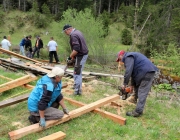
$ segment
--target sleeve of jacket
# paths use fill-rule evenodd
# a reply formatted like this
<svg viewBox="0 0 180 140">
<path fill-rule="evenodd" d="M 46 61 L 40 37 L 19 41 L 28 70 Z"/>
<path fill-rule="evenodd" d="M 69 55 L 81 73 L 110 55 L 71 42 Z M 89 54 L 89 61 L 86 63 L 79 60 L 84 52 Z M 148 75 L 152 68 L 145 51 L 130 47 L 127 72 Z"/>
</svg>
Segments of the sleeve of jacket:
<svg viewBox="0 0 180 140">
<path fill-rule="evenodd" d="M 130 56 L 126 58 L 124 63 L 126 71 L 125 70 L 124 79 L 124 84 L 125 86 L 128 85 L 129 81 L 133 71 L 134 64 L 134 60 L 133 56 Z"/>
<path fill-rule="evenodd" d="M 46 109 L 48 107 L 48 103 L 50 102 L 52 95 L 52 91 L 47 90 L 47 85 L 43 85 L 43 93 L 41 98 L 39 102 L 38 103 L 38 109 L 42 111 Z"/>
<path fill-rule="evenodd" d="M 72 36 L 72 49 L 78 52 L 79 52 L 80 48 L 79 40 L 76 36 Z"/>
<path fill-rule="evenodd" d="M 42 47 L 43 49 L 43 44 L 44 46 L 42 39 L 41 41 Z"/>
</svg>

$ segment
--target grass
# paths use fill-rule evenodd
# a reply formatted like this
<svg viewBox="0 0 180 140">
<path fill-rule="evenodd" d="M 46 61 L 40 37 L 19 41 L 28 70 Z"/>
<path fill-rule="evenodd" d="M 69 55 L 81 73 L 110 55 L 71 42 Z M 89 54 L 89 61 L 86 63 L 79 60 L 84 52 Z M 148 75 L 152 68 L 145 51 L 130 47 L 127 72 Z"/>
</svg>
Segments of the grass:
<svg viewBox="0 0 180 140">
<path fill-rule="evenodd" d="M 145 108 L 144 115 L 138 118 L 134 118 L 125 116 L 125 112 L 121 112 L 122 114 L 121 116 L 127 118 L 127 124 L 123 126 L 115 123 L 108 119 L 104 118 L 98 114 L 90 113 L 85 114 L 77 118 L 71 120 L 67 122 L 53 127 L 38 133 L 34 133 L 21 138 L 23 140 L 28 140 L 37 139 L 56 132 L 59 131 L 66 133 L 66 137 L 65 140 L 115 140 L 119 139 L 132 140 L 152 140 L 156 139 L 169 140 L 178 140 L 180 135 L 180 128 L 179 124 L 180 122 L 179 118 L 180 114 L 179 110 L 180 104 L 174 104 L 168 100 L 158 100 L 153 96 L 149 96 Z M 26 101 L 7 107 L 0 109 L 0 137 L 4 140 L 8 140 L 8 132 L 30 125 L 27 119 L 29 115 L 27 108 L 27 101 Z M 96 89 L 92 92 L 87 94 L 83 94 L 83 96 L 76 96 L 68 95 L 64 92 L 64 96 L 69 97 L 87 104 L 98 100 L 104 97 L 104 93 L 112 95 L 118 92 L 117 89 L 113 88 L 109 86 L 99 85 L 97 84 L 92 86 Z M 11 90 L 12 94 L 7 94 L 5 91 L 0 97 L 1 101 L 11 95 L 24 90 L 19 88 Z M 116 114 L 117 112 L 116 108 L 110 107 L 102 107 L 102 109 Z M 132 110 L 135 106 L 126 105 L 124 109 L 125 111 Z M 73 110 L 77 108 L 66 102 L 65 102 L 69 110 Z M 19 74 L 13 73 L 11 77 L 15 78 L 20 76 Z M 2 74 L 8 75 L 9 73 L 2 72 Z M 104 81 L 109 79 L 103 79 Z M 63 82 L 67 82 L 64 79 Z"/>
</svg>

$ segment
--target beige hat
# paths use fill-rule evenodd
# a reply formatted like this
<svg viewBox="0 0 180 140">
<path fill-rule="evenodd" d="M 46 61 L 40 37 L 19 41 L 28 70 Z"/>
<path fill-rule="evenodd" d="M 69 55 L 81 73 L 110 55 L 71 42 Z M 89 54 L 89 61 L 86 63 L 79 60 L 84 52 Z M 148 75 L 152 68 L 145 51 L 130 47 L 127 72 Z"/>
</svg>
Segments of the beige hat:
<svg viewBox="0 0 180 140">
<path fill-rule="evenodd" d="M 54 67 L 51 72 L 50 72 L 46 75 L 49 77 L 62 76 L 64 75 L 64 70 L 63 69 L 58 67 Z"/>
</svg>

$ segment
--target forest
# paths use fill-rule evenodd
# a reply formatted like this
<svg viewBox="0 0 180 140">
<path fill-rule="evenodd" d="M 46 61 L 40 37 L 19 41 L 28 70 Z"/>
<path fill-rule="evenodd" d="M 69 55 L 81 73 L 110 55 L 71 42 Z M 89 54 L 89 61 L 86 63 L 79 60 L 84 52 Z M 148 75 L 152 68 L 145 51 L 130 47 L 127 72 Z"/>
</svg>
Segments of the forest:
<svg viewBox="0 0 180 140">
<path fill-rule="evenodd" d="M 108 34 L 108 25 L 114 22 L 124 22 L 127 28 L 133 29 L 133 43 L 141 49 L 145 49 L 149 50 L 149 47 L 155 48 L 159 50 L 163 49 L 171 43 L 178 47 L 180 46 L 180 0 L 2 0 L 0 3 L 2 10 L 0 15 L 3 17 L 3 12 L 7 12 L 15 9 L 19 9 L 20 11 L 27 12 L 31 10 L 33 6 L 33 3 L 37 3 L 37 11 L 43 14 L 48 14 L 48 10 L 53 18 L 57 21 L 62 19 L 63 12 L 70 8 L 75 9 L 78 11 L 82 11 L 86 8 L 91 9 L 95 17 L 103 15 L 104 22 L 103 22 L 107 32 L 106 35 Z M 47 7 L 47 9 L 43 11 L 43 7 Z M 1 24 L 4 22 L 1 20 Z"/>
</svg>

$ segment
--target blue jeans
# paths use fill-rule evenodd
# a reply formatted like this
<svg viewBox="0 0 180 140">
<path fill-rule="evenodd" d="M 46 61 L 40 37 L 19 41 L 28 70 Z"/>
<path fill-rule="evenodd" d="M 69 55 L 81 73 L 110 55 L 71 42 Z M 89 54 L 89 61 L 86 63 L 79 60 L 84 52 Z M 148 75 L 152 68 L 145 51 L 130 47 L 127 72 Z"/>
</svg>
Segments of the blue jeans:
<svg viewBox="0 0 180 140">
<path fill-rule="evenodd" d="M 25 55 L 24 46 L 20 46 L 20 55 L 21 53 L 24 57 Z"/>
<path fill-rule="evenodd" d="M 88 57 L 88 55 L 85 55 L 81 57 L 76 57 L 76 59 L 74 71 L 73 78 L 74 76 L 74 91 L 77 92 L 82 92 L 82 72 L 85 64 Z"/>
</svg>

